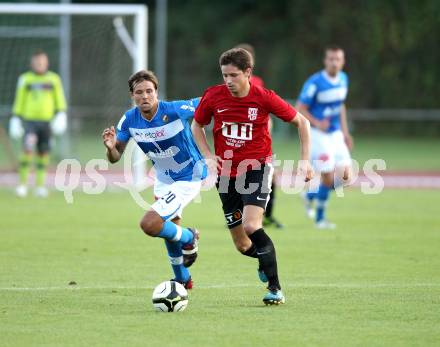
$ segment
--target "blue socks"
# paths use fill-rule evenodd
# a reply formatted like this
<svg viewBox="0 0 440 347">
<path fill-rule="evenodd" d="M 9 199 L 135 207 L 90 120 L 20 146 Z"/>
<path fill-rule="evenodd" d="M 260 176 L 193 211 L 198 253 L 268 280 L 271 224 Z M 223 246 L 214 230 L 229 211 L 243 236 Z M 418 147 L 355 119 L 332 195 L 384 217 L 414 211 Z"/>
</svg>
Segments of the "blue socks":
<svg viewBox="0 0 440 347">
<path fill-rule="evenodd" d="M 172 242 L 176 242 L 180 241 L 182 244 L 186 244 L 190 243 L 193 239 L 193 233 L 189 229 L 181 227 L 177 225 L 170 221 L 165 221 L 162 229 L 157 236 L 165 239 Z"/>
<path fill-rule="evenodd" d="M 189 280 L 190 274 L 187 268 L 183 264 L 182 244 L 190 243 L 193 239 L 193 233 L 189 229 L 181 227 L 170 221 L 165 221 L 163 224 L 163 228 L 157 236 L 165 239 L 165 243 L 170 261 L 176 280 L 181 282 L 185 282 Z"/>
<path fill-rule="evenodd" d="M 329 196 L 329 193 L 332 188 L 326 186 L 322 184 L 319 187 L 316 198 L 317 198 L 316 211 L 316 222 L 320 222 L 320 221 L 325 219 L 325 210 Z"/>
<path fill-rule="evenodd" d="M 317 197 L 317 192 L 307 192 L 306 196 L 310 203 L 311 202 Z"/>
<path fill-rule="evenodd" d="M 167 249 L 170 261 L 176 280 L 181 282 L 185 282 L 189 280 L 190 274 L 187 268 L 183 264 L 183 258 L 181 246 L 181 242 L 171 242 L 165 239 L 165 242 Z"/>
</svg>

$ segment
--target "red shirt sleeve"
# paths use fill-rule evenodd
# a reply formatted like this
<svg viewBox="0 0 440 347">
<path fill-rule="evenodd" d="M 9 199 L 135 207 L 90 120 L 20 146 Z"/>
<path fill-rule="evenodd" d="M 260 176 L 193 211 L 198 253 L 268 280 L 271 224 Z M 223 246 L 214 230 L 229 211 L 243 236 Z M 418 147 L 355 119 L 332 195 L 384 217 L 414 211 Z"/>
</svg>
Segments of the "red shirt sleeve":
<svg viewBox="0 0 440 347">
<path fill-rule="evenodd" d="M 253 85 L 264 87 L 264 82 L 262 78 L 258 76 L 254 75 L 251 75 L 251 79 L 250 80 L 251 84 L 255 84 Z"/>
<path fill-rule="evenodd" d="M 271 90 L 267 90 L 266 99 L 267 103 L 268 111 L 284 121 L 288 122 L 292 121 L 295 117 L 298 112 L 289 104 L 279 96 L 275 92 Z"/>
<path fill-rule="evenodd" d="M 210 104 L 209 99 L 210 99 L 209 95 L 209 91 L 205 91 L 205 92 L 200 101 L 200 102 L 195 111 L 194 118 L 196 122 L 202 125 L 207 125 L 211 122 L 213 114 L 213 110 Z"/>
</svg>

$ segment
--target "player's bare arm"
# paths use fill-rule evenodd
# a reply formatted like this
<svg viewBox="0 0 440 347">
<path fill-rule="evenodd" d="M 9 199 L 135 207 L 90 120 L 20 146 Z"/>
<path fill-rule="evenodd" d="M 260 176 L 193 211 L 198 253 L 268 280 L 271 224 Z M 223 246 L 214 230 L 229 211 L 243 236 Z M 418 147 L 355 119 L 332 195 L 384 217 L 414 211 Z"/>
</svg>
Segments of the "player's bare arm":
<svg viewBox="0 0 440 347">
<path fill-rule="evenodd" d="M 114 163 L 119 161 L 124 151 L 126 146 L 125 142 L 118 141 L 116 138 L 116 134 L 114 126 L 105 129 L 102 134 L 104 146 L 105 146 L 107 150 L 106 154 L 109 162 Z"/>
<path fill-rule="evenodd" d="M 347 114 L 346 105 L 342 104 L 341 108 L 340 117 L 341 125 L 341 129 L 344 135 L 344 139 L 347 146 L 350 151 L 352 150 L 353 146 L 353 141 L 352 137 L 349 132 L 347 121 Z"/>
<path fill-rule="evenodd" d="M 207 141 L 206 133 L 203 125 L 199 123 L 194 119 L 191 126 L 194 139 L 199 149 L 206 160 L 209 167 L 214 170 L 218 169 L 219 171 L 221 168 L 221 163 L 222 159 L 211 152 L 209 145 Z"/>
<path fill-rule="evenodd" d="M 311 125 L 323 131 L 325 131 L 329 128 L 330 124 L 329 120 L 325 119 L 321 121 L 314 117 L 309 111 L 309 106 L 299 101 L 298 101 L 295 107 L 304 117 L 308 119 Z"/>
<path fill-rule="evenodd" d="M 311 145 L 310 124 L 309 120 L 304 116 L 300 113 L 298 111 L 296 115 L 291 121 L 298 129 L 299 136 L 301 145 L 301 151 L 299 164 L 298 169 L 301 175 L 304 175 L 306 183 L 313 178 L 314 174 L 312 167 L 310 163 L 310 149 Z"/>
</svg>

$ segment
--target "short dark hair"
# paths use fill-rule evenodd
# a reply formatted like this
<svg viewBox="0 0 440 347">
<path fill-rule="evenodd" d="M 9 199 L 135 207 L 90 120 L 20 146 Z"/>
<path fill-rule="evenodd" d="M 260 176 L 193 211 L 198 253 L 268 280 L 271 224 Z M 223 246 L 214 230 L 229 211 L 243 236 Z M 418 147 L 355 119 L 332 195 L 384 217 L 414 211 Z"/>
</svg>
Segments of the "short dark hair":
<svg viewBox="0 0 440 347">
<path fill-rule="evenodd" d="M 329 51 L 340 51 L 344 52 L 343 48 L 341 46 L 334 44 L 329 44 L 331 45 L 327 45 L 324 50 L 324 54 L 325 54 Z"/>
<path fill-rule="evenodd" d="M 159 86 L 159 82 L 157 78 L 153 72 L 148 70 L 141 70 L 131 75 L 128 81 L 128 84 L 130 92 L 133 93 L 135 85 L 143 81 L 149 81 L 153 83 L 155 87 L 156 91 L 157 90 Z"/>
<path fill-rule="evenodd" d="M 232 64 L 233 65 L 242 71 L 244 71 L 249 68 L 253 69 L 254 63 L 253 58 L 251 54 L 246 50 L 242 48 L 234 48 L 225 52 L 220 56 L 219 61 L 220 66 Z"/>
<path fill-rule="evenodd" d="M 35 49 L 37 50 L 33 51 L 31 57 L 39 56 L 40 55 L 44 55 L 48 56 L 48 55 L 44 50 L 40 49 Z"/>
<path fill-rule="evenodd" d="M 249 52 L 252 56 L 255 61 L 255 51 L 254 47 L 250 44 L 246 43 L 240 43 L 234 48 L 242 48 Z"/>
</svg>

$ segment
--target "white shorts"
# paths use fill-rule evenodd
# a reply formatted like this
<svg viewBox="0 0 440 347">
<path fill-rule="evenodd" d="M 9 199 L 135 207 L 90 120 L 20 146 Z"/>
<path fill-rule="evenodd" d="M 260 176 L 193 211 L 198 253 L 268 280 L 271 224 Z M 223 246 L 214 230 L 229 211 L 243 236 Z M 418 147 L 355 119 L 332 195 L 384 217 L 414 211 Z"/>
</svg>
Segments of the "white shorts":
<svg viewBox="0 0 440 347">
<path fill-rule="evenodd" d="M 176 217 L 181 218 L 184 207 L 190 203 L 199 193 L 201 188 L 202 182 L 200 181 L 176 181 L 171 184 L 167 184 L 160 181 L 156 180 L 154 186 L 154 194 L 157 199 L 151 207 L 166 221 L 171 220 Z"/>
<path fill-rule="evenodd" d="M 313 167 L 318 172 L 325 172 L 323 173 L 332 172 L 337 167 L 351 166 L 352 163 L 349 151 L 345 143 L 343 133 L 339 130 L 329 133 L 324 132 L 315 128 L 311 128 L 311 158 Z"/>
</svg>

